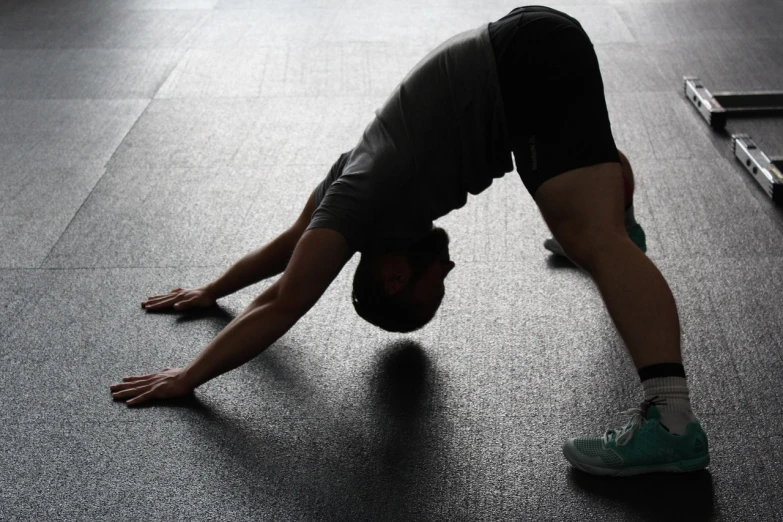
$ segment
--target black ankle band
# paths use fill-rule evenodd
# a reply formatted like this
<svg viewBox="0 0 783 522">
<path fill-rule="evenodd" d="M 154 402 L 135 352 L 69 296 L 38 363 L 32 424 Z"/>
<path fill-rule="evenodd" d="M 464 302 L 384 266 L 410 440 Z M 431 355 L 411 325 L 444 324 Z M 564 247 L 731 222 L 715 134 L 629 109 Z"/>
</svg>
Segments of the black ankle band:
<svg viewBox="0 0 783 522">
<path fill-rule="evenodd" d="M 652 378 L 669 377 L 686 377 L 684 367 L 681 363 L 662 363 L 647 366 L 638 370 L 638 373 L 642 382 Z"/>
</svg>

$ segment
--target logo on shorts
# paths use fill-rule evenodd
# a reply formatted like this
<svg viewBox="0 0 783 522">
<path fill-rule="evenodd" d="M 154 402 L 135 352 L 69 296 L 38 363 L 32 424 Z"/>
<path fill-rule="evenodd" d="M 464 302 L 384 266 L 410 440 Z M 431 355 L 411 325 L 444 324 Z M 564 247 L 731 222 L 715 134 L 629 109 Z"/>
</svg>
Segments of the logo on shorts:
<svg viewBox="0 0 783 522">
<path fill-rule="evenodd" d="M 531 155 L 531 170 L 536 172 L 537 168 L 537 155 L 535 145 L 535 136 L 533 135 L 528 141 L 529 146 Z"/>
</svg>

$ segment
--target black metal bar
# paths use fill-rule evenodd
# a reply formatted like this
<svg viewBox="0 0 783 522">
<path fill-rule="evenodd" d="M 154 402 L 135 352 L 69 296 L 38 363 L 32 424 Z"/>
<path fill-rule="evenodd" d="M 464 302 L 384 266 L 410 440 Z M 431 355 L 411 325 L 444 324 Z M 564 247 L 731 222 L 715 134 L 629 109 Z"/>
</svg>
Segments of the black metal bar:
<svg viewBox="0 0 783 522">
<path fill-rule="evenodd" d="M 721 106 L 727 109 L 736 107 L 755 108 L 765 108 L 783 110 L 783 92 L 724 92 L 722 93 L 714 93 L 713 97 L 719 102 Z"/>
</svg>

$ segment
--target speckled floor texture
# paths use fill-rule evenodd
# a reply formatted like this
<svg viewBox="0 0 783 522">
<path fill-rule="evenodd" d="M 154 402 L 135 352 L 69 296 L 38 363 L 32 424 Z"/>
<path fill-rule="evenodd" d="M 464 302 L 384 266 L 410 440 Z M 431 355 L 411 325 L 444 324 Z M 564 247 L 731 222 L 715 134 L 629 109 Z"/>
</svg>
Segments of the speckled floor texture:
<svg viewBox="0 0 783 522">
<path fill-rule="evenodd" d="M 515 171 L 437 223 L 449 232 L 455 269 L 447 282 L 447 295 L 435 321 L 412 335 L 389 334 L 361 321 L 348 300 L 356 255 L 320 301 L 296 326 L 254 361 L 197 389 L 194 397 L 137 409 L 112 401 L 108 386 L 126 376 L 186 365 L 272 281 L 265 281 L 220 301 L 220 308 L 195 314 L 147 314 L 139 302 L 172 288 L 203 285 L 290 225 L 339 154 L 353 147 L 373 115 L 408 70 L 431 49 L 455 33 L 498 19 L 520 4 L 496 0 L 267 0 L 17 0 L 0 4 L 0 520 L 420 521 L 527 520 L 783 520 L 783 214 L 731 155 L 730 132 L 749 132 L 769 154 L 783 155 L 783 119 L 730 121 L 725 133 L 712 132 L 683 96 L 682 76 L 698 75 L 710 90 L 783 90 L 783 2 L 771 0 L 573 0 L 548 4 L 579 19 L 594 43 L 600 61 L 615 138 L 634 166 L 636 216 L 647 232 L 648 253 L 672 287 L 681 317 L 684 361 L 694 409 L 710 437 L 712 463 L 707 470 L 684 475 L 651 475 L 625 479 L 597 478 L 572 469 L 560 452 L 565 439 L 621 427 L 643 397 L 638 375 L 590 277 L 543 249 L 547 228 Z"/>
</svg>

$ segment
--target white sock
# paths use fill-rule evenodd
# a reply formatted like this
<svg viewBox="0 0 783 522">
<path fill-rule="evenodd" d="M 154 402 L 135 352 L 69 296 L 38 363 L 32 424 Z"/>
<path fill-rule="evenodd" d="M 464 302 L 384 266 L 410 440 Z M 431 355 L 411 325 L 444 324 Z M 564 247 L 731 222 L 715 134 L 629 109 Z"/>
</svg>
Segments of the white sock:
<svg viewBox="0 0 783 522">
<path fill-rule="evenodd" d="M 669 376 L 669 377 L 650 378 L 642 382 L 644 390 L 644 400 L 649 401 L 655 398 L 655 405 L 661 413 L 661 423 L 673 434 L 680 435 L 684 433 L 688 423 L 696 419 L 691 407 L 687 382 L 684 377 Z"/>
</svg>

